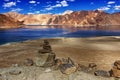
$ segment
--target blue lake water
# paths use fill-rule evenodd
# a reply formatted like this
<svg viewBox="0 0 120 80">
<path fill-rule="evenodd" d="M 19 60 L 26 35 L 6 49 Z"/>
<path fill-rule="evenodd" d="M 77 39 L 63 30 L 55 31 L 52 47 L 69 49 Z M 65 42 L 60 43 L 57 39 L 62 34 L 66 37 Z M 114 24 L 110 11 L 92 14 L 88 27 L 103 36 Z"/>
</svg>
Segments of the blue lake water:
<svg viewBox="0 0 120 80">
<path fill-rule="evenodd" d="M 0 30 L 0 44 L 3 44 L 11 42 L 15 42 L 29 40 L 41 38 L 48 38 L 63 37 L 94 37 L 98 36 L 96 37 L 101 36 L 120 36 L 120 26 L 114 27 L 115 26 L 110 27 L 106 27 L 102 28 L 98 27 L 94 27 L 86 28 L 88 27 L 80 28 L 70 28 L 58 27 L 54 27 L 38 26 L 29 26 L 32 28 L 26 28 L 14 29 L 4 30 Z"/>
</svg>

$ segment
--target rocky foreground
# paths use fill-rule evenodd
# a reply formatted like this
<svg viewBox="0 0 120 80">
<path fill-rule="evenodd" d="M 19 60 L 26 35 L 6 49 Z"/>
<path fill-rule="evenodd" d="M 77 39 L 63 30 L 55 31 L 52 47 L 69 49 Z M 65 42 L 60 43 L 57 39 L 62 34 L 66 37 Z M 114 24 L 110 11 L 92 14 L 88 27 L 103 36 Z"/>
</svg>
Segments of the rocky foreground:
<svg viewBox="0 0 120 80">
<path fill-rule="evenodd" d="M 116 62 L 115 61 L 120 59 L 120 48 L 119 50 L 120 44 L 120 37 L 110 36 L 112 37 L 106 37 L 86 38 L 65 38 L 51 39 L 47 39 L 50 43 L 52 47 L 52 49 L 56 55 L 56 59 L 68 58 L 69 57 L 73 60 L 75 64 L 78 64 L 82 67 L 75 72 L 74 72 L 68 75 L 60 71 L 62 70 L 58 69 L 54 69 L 56 68 L 54 66 L 50 67 L 39 67 L 34 64 L 28 66 L 25 65 L 25 61 L 26 59 L 30 59 L 33 60 L 33 64 L 34 63 L 39 52 L 47 52 L 45 51 L 41 51 L 44 39 L 35 40 L 31 40 L 23 42 L 17 43 L 13 43 L 2 45 L 0 47 L 0 68 L 1 66 L 0 73 L 0 78 L 3 80 L 116 80 L 116 78 L 110 77 L 109 73 L 107 76 L 108 71 L 113 70 L 118 77 L 119 73 L 119 62 L 120 61 Z M 94 63 L 92 67 L 96 67 L 94 72 L 94 69 L 91 70 L 88 66 L 90 63 Z M 32 63 L 31 60 L 30 63 Z M 113 65 L 114 62 L 114 67 Z M 97 76 L 94 75 L 99 75 Z"/>
</svg>

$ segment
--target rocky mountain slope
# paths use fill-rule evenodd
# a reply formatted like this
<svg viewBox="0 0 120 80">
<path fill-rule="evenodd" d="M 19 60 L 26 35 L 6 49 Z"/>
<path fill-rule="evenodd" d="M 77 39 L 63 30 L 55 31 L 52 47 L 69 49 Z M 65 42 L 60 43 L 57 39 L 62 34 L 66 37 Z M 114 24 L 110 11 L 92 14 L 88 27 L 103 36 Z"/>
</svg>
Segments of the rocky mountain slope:
<svg viewBox="0 0 120 80">
<path fill-rule="evenodd" d="M 6 16 L 11 17 L 16 19 L 14 20 L 22 21 L 25 23 L 23 24 L 30 25 L 35 25 L 33 24 L 38 25 L 38 24 L 41 25 L 53 25 L 57 24 L 64 25 L 81 26 L 89 26 L 104 25 L 120 25 L 120 12 L 111 14 L 101 11 L 96 10 L 94 11 L 85 11 L 69 12 L 68 15 L 65 11 L 65 13 L 60 15 L 50 14 L 32 14 L 24 15 L 26 14 L 21 14 L 14 12 L 5 13 Z"/>
<path fill-rule="evenodd" d="M 16 12 L 9 12 L 4 14 L 6 15 L 6 16 L 14 18 L 19 21 L 24 21 L 24 24 L 28 25 L 32 25 L 37 24 L 44 25 L 48 24 L 49 19 L 53 17 L 52 16 L 51 14 L 33 14 L 35 15 L 31 14 L 26 15 L 28 14 L 24 15 L 26 14 L 20 14 Z"/>
<path fill-rule="evenodd" d="M 21 26 L 18 26 L 22 24 L 23 23 L 16 20 L 11 17 L 5 16 L 7 15 L 0 14 L 0 28 L 17 28 Z"/>
<path fill-rule="evenodd" d="M 50 24 L 63 24 L 68 25 L 81 26 L 85 26 L 96 25 L 94 26 L 99 25 L 120 25 L 120 18 L 119 20 L 120 16 L 120 13 L 109 14 L 102 11 L 96 11 L 98 10 L 94 11 L 86 11 L 74 12 L 70 14 L 55 16 L 54 19 L 53 17 L 49 23 Z"/>
</svg>

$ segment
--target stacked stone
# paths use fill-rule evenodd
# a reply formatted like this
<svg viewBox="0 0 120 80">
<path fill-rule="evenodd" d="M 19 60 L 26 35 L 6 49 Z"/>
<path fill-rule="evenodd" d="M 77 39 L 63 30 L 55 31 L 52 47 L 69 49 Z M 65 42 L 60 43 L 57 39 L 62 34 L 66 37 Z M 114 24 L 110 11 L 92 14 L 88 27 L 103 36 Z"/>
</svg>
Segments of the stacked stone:
<svg viewBox="0 0 120 80">
<path fill-rule="evenodd" d="M 116 77 L 120 77 L 120 60 L 116 60 L 118 61 L 115 61 L 112 69 L 111 70 L 111 76 Z"/>
<path fill-rule="evenodd" d="M 44 53 L 42 54 L 47 53 L 53 52 L 52 51 L 52 49 L 48 41 L 46 40 L 44 40 L 43 47 L 43 49 L 38 51 L 40 52 L 38 53 Z"/>
<path fill-rule="evenodd" d="M 44 40 L 43 49 L 41 50 L 39 50 L 38 55 L 36 61 L 36 66 L 45 67 L 50 67 L 54 65 L 56 55 L 54 55 L 56 54 L 52 52 L 52 49 L 48 41 L 46 40 Z"/>
</svg>

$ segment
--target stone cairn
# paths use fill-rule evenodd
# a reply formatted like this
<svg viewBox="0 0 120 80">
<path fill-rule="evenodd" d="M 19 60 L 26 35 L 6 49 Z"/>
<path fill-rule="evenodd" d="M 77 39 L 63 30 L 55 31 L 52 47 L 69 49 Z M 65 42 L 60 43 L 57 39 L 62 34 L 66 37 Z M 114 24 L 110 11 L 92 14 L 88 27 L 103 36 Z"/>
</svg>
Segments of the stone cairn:
<svg viewBox="0 0 120 80">
<path fill-rule="evenodd" d="M 44 40 L 43 47 L 43 49 L 38 51 L 38 55 L 35 62 L 36 66 L 43 67 L 50 67 L 54 65 L 56 55 L 54 55 L 56 54 L 52 52 L 52 49 L 48 41 L 46 40 Z"/>
<path fill-rule="evenodd" d="M 118 61 L 115 61 L 113 66 L 110 72 L 111 76 L 114 77 L 120 78 L 120 60 L 116 60 Z"/>
<path fill-rule="evenodd" d="M 61 59 L 55 59 L 56 55 L 55 54 L 52 50 L 52 48 L 48 41 L 46 40 L 44 40 L 43 46 L 41 50 L 38 51 L 38 55 L 35 62 L 36 66 L 41 67 L 45 67 L 43 68 L 48 67 L 52 67 L 56 69 L 60 69 L 61 72 L 65 74 L 70 74 L 76 71 L 77 68 L 71 58 L 65 59 L 63 57 L 62 61 Z"/>
</svg>

